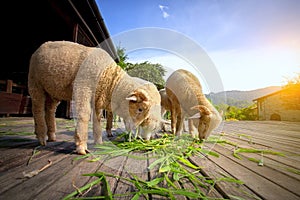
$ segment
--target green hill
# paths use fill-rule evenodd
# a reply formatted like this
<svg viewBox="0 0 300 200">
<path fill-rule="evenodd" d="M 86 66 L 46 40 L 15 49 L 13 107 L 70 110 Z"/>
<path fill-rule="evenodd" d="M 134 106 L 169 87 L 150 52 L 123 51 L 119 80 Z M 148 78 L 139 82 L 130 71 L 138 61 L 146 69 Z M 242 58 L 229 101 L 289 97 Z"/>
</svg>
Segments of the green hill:
<svg viewBox="0 0 300 200">
<path fill-rule="evenodd" d="M 216 105 L 225 104 L 229 105 L 230 106 L 235 106 L 240 108 L 244 108 L 249 106 L 253 104 L 253 99 L 255 99 L 259 97 L 264 96 L 277 91 L 281 89 L 281 86 L 269 86 L 271 87 L 262 88 L 254 90 L 246 91 L 242 91 L 236 90 L 213 93 L 206 94 L 207 98 L 211 99 L 212 103 Z"/>
</svg>

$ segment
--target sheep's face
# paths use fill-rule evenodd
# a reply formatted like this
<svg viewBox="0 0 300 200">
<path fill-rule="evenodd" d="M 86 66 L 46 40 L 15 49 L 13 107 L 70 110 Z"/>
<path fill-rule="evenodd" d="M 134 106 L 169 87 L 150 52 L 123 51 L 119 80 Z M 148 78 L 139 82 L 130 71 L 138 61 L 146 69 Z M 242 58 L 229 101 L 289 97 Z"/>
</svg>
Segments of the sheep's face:
<svg viewBox="0 0 300 200">
<path fill-rule="evenodd" d="M 129 100 L 129 112 L 131 120 L 130 120 L 134 125 L 134 127 L 140 126 L 140 134 L 145 140 L 149 140 L 152 134 L 160 128 L 161 118 L 161 113 L 160 98 L 157 99 L 155 97 L 151 98 L 150 99 L 145 91 L 146 90 L 137 90 L 129 95 L 126 99 Z M 152 100 L 156 99 L 156 101 Z"/>
<path fill-rule="evenodd" d="M 193 116 L 189 118 L 189 119 L 193 120 L 193 124 L 197 126 L 199 139 L 205 139 L 210 135 L 213 130 L 219 126 L 222 120 L 222 118 L 218 112 L 212 111 L 211 111 L 206 107 L 202 105 L 197 105 L 199 106 L 192 107 L 192 109 L 196 109 L 200 111 Z"/>
</svg>

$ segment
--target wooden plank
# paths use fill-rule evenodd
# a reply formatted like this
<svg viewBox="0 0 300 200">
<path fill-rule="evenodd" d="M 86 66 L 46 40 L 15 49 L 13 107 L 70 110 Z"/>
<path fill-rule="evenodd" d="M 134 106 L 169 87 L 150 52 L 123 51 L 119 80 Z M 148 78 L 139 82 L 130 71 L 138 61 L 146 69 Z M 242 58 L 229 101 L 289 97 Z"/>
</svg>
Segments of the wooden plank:
<svg viewBox="0 0 300 200">
<path fill-rule="evenodd" d="M 5 192 L 10 189 L 16 187 L 22 183 L 27 181 L 24 177 L 23 172 L 29 173 L 30 172 L 35 170 L 40 169 L 48 163 L 48 160 L 51 160 L 53 164 L 55 164 L 59 162 L 63 159 L 67 158 L 69 153 L 72 153 L 71 148 L 67 148 L 70 147 L 70 143 L 61 143 L 61 144 L 55 151 L 47 149 L 43 150 L 42 149 L 44 156 L 38 159 L 34 158 L 32 162 L 28 165 L 26 165 L 27 161 L 21 165 L 15 168 L 13 168 L 7 171 L 0 174 L 0 194 Z M 62 149 L 69 149 L 69 151 L 62 152 Z M 23 191 L 22 190 L 21 195 L 22 193 L 27 191 Z M 42 173 L 45 174 L 45 172 Z"/>
<path fill-rule="evenodd" d="M 127 159 L 125 163 L 121 174 L 122 177 L 134 180 L 134 179 L 133 175 L 137 176 L 140 180 L 147 181 L 149 180 L 148 173 L 148 164 L 147 155 L 141 152 L 132 152 L 134 153 L 130 153 L 130 155 Z M 124 194 L 132 192 L 137 192 L 136 186 L 126 181 L 119 179 L 121 180 L 118 180 L 117 184 L 114 190 L 114 194 Z M 115 199 L 130 199 L 134 196 L 133 194 L 129 194 L 129 195 L 119 197 L 115 197 Z M 146 198 L 142 196 L 141 195 L 139 199 L 146 199 Z M 139 157 L 139 159 L 135 158 L 133 157 Z"/>
<path fill-rule="evenodd" d="M 265 165 L 275 170 L 280 171 L 280 172 L 293 177 L 299 180 L 300 180 L 300 174 L 295 173 L 295 172 L 300 170 L 300 161 L 295 160 L 290 156 L 292 155 L 286 155 L 282 156 L 276 155 L 265 154 L 263 155 L 264 165 Z M 240 145 L 238 147 L 247 148 L 261 150 L 274 150 L 271 148 L 266 148 L 263 146 L 255 144 L 250 144 L 246 141 L 241 140 L 237 139 L 227 138 L 229 137 L 225 136 L 224 139 L 228 139 L 230 141 L 235 142 Z M 262 159 L 262 155 L 260 154 L 250 153 L 252 154 L 246 154 L 245 152 L 244 157 L 247 159 L 253 158 L 258 160 Z M 228 147 L 225 145 L 223 146 L 228 148 L 229 149 L 233 147 Z M 285 152 L 281 152 L 279 153 L 283 153 Z M 276 152 L 276 150 L 273 151 Z"/>
<path fill-rule="evenodd" d="M 198 176 L 203 177 L 202 180 L 199 180 L 203 183 L 203 187 L 199 188 L 198 188 L 208 199 L 212 198 L 213 199 L 220 199 L 224 197 L 224 194 L 220 193 L 215 187 L 210 187 L 212 186 L 207 183 L 204 182 L 207 180 L 211 180 L 211 177 L 207 176 L 207 175 L 202 169 L 200 172 L 195 175 L 200 175 Z M 186 180 L 180 181 L 180 183 L 182 187 L 183 188 L 197 193 L 197 190 L 196 190 L 194 185 L 186 178 L 184 179 Z M 199 167 L 203 167 L 196 162 L 195 161 L 194 163 L 192 159 L 189 159 L 192 163 Z M 195 171 L 191 169 L 186 167 L 185 169 L 190 172 L 194 172 Z M 205 188 L 206 187 L 208 188 Z"/>
<path fill-rule="evenodd" d="M 84 158 L 86 159 L 82 159 L 82 162 L 74 161 L 72 162 L 73 168 L 61 176 L 58 177 L 60 178 L 53 183 L 54 184 L 49 184 L 49 186 L 39 194 L 39 197 L 47 197 L 47 199 L 62 199 L 68 195 L 75 191 L 79 188 L 84 186 L 89 183 L 96 179 L 95 178 L 88 176 L 83 176 L 83 174 L 95 173 L 102 164 L 103 164 L 104 160 L 100 160 L 95 162 L 90 162 L 91 158 Z M 89 190 L 85 191 L 81 194 L 75 196 L 78 197 L 82 196 Z M 72 156 L 73 158 L 77 158 L 77 154 L 76 156 Z"/>
<path fill-rule="evenodd" d="M 244 199 L 260 199 L 260 197 L 252 191 L 248 189 L 245 185 L 227 181 L 217 181 L 222 179 L 223 178 L 231 178 L 236 179 L 236 177 L 234 177 L 223 169 L 207 158 L 208 157 L 192 156 L 194 157 L 190 157 L 191 162 L 192 162 L 202 167 L 201 171 L 204 176 L 216 181 L 214 188 L 216 190 L 221 194 L 222 194 L 223 198 L 231 199 L 235 199 L 232 197 L 238 197 Z M 207 193 L 208 197 L 210 194 L 211 190 L 207 191 Z"/>
<path fill-rule="evenodd" d="M 2 151 L 0 155 L 1 164 L 0 167 L 0 172 L 2 172 L 15 167 L 26 165 L 26 164 L 31 156 L 32 156 L 33 149 L 34 149 L 39 146 L 37 142 L 33 143 L 25 144 L 21 149 L 23 150 L 21 150 L 18 148 L 17 147 L 13 149 L 7 149 L 6 151 Z"/>
<path fill-rule="evenodd" d="M 23 136 L 13 136 L 15 135 L 9 136 L 11 135 L 7 136 L 5 135 L 0 137 L 0 152 L 2 151 L 6 151 L 10 149 L 21 147 L 22 147 L 33 144 L 34 143 L 37 147 L 38 142 L 35 138 L 31 137 Z M 0 153 L 0 157 L 1 159 L 1 155 Z"/>
<path fill-rule="evenodd" d="M 159 178 L 160 176 L 159 172 L 158 174 L 159 166 L 157 165 L 150 169 L 149 170 L 149 180 L 154 180 L 152 179 Z M 156 156 L 158 156 L 153 153 L 148 155 L 148 169 L 150 165 L 158 159 L 153 157 Z M 169 198 L 165 197 L 159 195 L 151 194 L 153 195 L 149 195 L 150 199 L 155 200 L 165 200 Z M 177 197 L 176 195 L 176 199 L 185 200 L 186 200 L 186 198 L 178 195 Z M 174 182 L 175 185 L 179 187 L 177 188 L 181 188 L 180 184 L 178 182 Z M 160 187 L 164 185 L 161 182 L 159 185 Z"/>
<path fill-rule="evenodd" d="M 289 126 L 283 126 L 269 127 L 266 125 L 253 122 L 253 124 L 244 122 L 236 122 L 235 124 L 229 123 L 231 124 L 226 124 L 223 130 L 226 134 L 227 133 L 246 134 L 252 137 L 253 142 L 268 146 L 269 147 L 273 147 L 274 149 L 278 149 L 286 151 L 291 153 L 295 153 L 295 149 L 297 149 L 300 141 L 299 135 L 297 138 L 297 136 L 300 131 L 300 123 L 294 123 L 294 130 L 287 132 Z"/>
<path fill-rule="evenodd" d="M 121 156 L 117 157 L 106 159 L 97 171 L 99 172 L 103 172 L 115 175 L 116 176 L 120 176 L 123 168 L 124 162 L 126 162 L 127 157 L 125 156 Z M 103 187 L 99 186 L 91 189 L 88 193 L 83 196 L 86 197 L 90 197 L 107 195 L 105 191 L 103 191 Z M 117 185 L 118 178 L 110 177 L 106 177 L 107 181 L 111 191 L 112 192 L 114 191 Z"/>
<path fill-rule="evenodd" d="M 51 166 L 37 175 L 31 178 L 23 180 L 20 184 L 14 186 L 2 193 L 1 194 L 1 198 L 4 199 L 16 199 L 14 200 L 20 199 L 24 200 L 29 199 L 27 200 L 36 199 L 47 199 L 47 197 L 38 196 L 41 192 L 49 187 L 49 185 L 53 184 L 57 181 L 58 181 L 60 177 L 67 173 L 73 168 L 80 162 L 82 162 L 83 161 L 79 161 L 74 164 L 72 158 L 66 154 L 62 154 L 61 159 L 57 160 L 57 162 L 52 164 Z"/>
<path fill-rule="evenodd" d="M 254 163 L 250 161 L 246 160 L 241 160 L 234 158 L 228 150 L 219 146 L 220 145 L 215 145 L 213 150 L 220 154 L 220 158 L 216 158 L 210 155 L 209 159 L 219 166 L 225 170 L 230 174 L 245 183 L 245 185 L 265 199 L 279 200 L 284 199 L 300 199 L 300 198 L 295 192 L 294 188 L 299 186 L 299 182 L 286 176 L 282 176 L 282 173 L 277 173 L 273 170 L 261 168 Z M 294 189 L 289 189 L 288 187 L 292 187 Z M 282 178 L 282 180 L 278 180 L 278 178 Z M 286 181 L 293 181 L 290 183 Z"/>
<path fill-rule="evenodd" d="M 295 167 L 300 170 L 300 156 L 299 147 L 292 147 L 289 142 L 288 144 L 287 142 L 283 145 L 279 145 L 271 140 L 272 139 L 265 138 L 264 134 L 264 130 L 260 130 L 260 136 L 257 136 L 255 140 L 251 142 L 251 146 L 252 146 L 258 149 L 271 149 L 274 151 L 280 152 L 285 154 L 287 156 L 281 157 L 276 156 L 276 158 L 276 160 L 289 166 L 290 167 Z M 226 130 L 224 138 L 242 145 L 249 145 L 250 140 L 240 138 L 237 135 L 229 134 Z M 268 157 L 272 159 L 274 159 L 275 156 L 271 155 L 265 155 Z M 253 136 L 251 132 L 249 132 L 249 136 Z M 286 141 L 288 137 L 286 136 L 287 137 L 282 140 Z M 286 146 L 291 146 L 289 147 L 288 148 L 288 152 Z M 296 142 L 300 143 L 300 139 Z M 263 141 L 268 141 L 267 143 Z M 250 139 L 253 140 L 253 138 Z"/>
</svg>

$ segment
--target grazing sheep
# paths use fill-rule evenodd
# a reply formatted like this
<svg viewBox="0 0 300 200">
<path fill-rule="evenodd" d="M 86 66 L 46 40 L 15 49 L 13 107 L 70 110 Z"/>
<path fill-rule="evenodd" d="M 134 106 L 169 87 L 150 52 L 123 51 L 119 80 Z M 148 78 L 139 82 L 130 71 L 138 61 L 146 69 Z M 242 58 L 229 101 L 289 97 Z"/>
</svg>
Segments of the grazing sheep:
<svg viewBox="0 0 300 200">
<path fill-rule="evenodd" d="M 28 77 L 28 87 L 30 95 L 32 99 L 32 109 L 35 125 L 35 134 L 41 145 L 46 145 L 46 140 L 51 141 L 56 141 L 55 130 L 56 132 L 55 115 L 57 106 L 61 100 L 74 100 L 74 108 L 76 125 L 75 136 L 76 150 L 78 154 L 86 154 L 88 151 L 87 147 L 88 131 L 88 124 L 92 111 L 94 139 L 95 143 L 102 143 L 102 134 L 100 121 L 102 112 L 101 108 L 115 113 L 123 118 L 126 122 L 125 127 L 129 131 L 140 125 L 146 134 L 155 129 L 160 127 L 161 120 L 160 107 L 160 96 L 158 91 L 154 84 L 144 81 L 137 81 L 136 78 L 130 76 L 123 70 L 119 67 L 107 52 L 100 48 L 94 47 L 87 47 L 83 45 L 67 41 L 50 41 L 41 45 L 33 54 L 31 58 Z"/>
<path fill-rule="evenodd" d="M 166 91 L 166 89 L 164 88 L 162 89 L 159 90 L 159 91 L 161 98 L 161 111 L 162 119 L 167 111 L 171 111 L 171 102 L 168 97 Z M 165 124 L 169 122 L 165 121 L 166 122 L 162 123 L 162 128 L 161 126 L 162 131 L 166 132 L 166 129 Z M 186 131 L 184 122 L 183 124 L 183 128 L 185 132 Z"/>
<path fill-rule="evenodd" d="M 159 91 L 161 98 L 161 111 L 162 117 L 166 112 L 171 110 L 171 103 L 167 95 L 166 90 L 164 87 L 163 89 L 159 90 Z"/>
<path fill-rule="evenodd" d="M 202 92 L 202 88 L 200 83 L 198 79 L 191 73 L 187 70 L 179 69 L 171 74 L 168 78 L 166 82 L 166 92 L 171 102 L 171 125 L 172 133 L 180 136 L 182 132 L 183 122 L 184 116 L 188 117 L 189 131 L 194 137 L 196 136 L 194 128 L 196 125 L 198 134 L 199 139 L 206 139 L 212 131 L 214 129 L 218 127 L 222 120 L 222 116 L 215 108 L 206 98 Z"/>
</svg>

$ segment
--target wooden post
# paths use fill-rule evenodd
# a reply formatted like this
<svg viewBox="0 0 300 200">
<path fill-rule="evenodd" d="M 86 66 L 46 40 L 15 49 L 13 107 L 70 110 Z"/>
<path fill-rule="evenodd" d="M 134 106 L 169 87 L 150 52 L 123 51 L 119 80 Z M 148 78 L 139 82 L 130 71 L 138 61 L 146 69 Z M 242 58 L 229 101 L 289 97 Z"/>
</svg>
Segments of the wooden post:
<svg viewBox="0 0 300 200">
<path fill-rule="evenodd" d="M 13 81 L 11 80 L 7 80 L 6 88 L 6 92 L 11 93 L 12 93 L 12 91 Z"/>
</svg>

